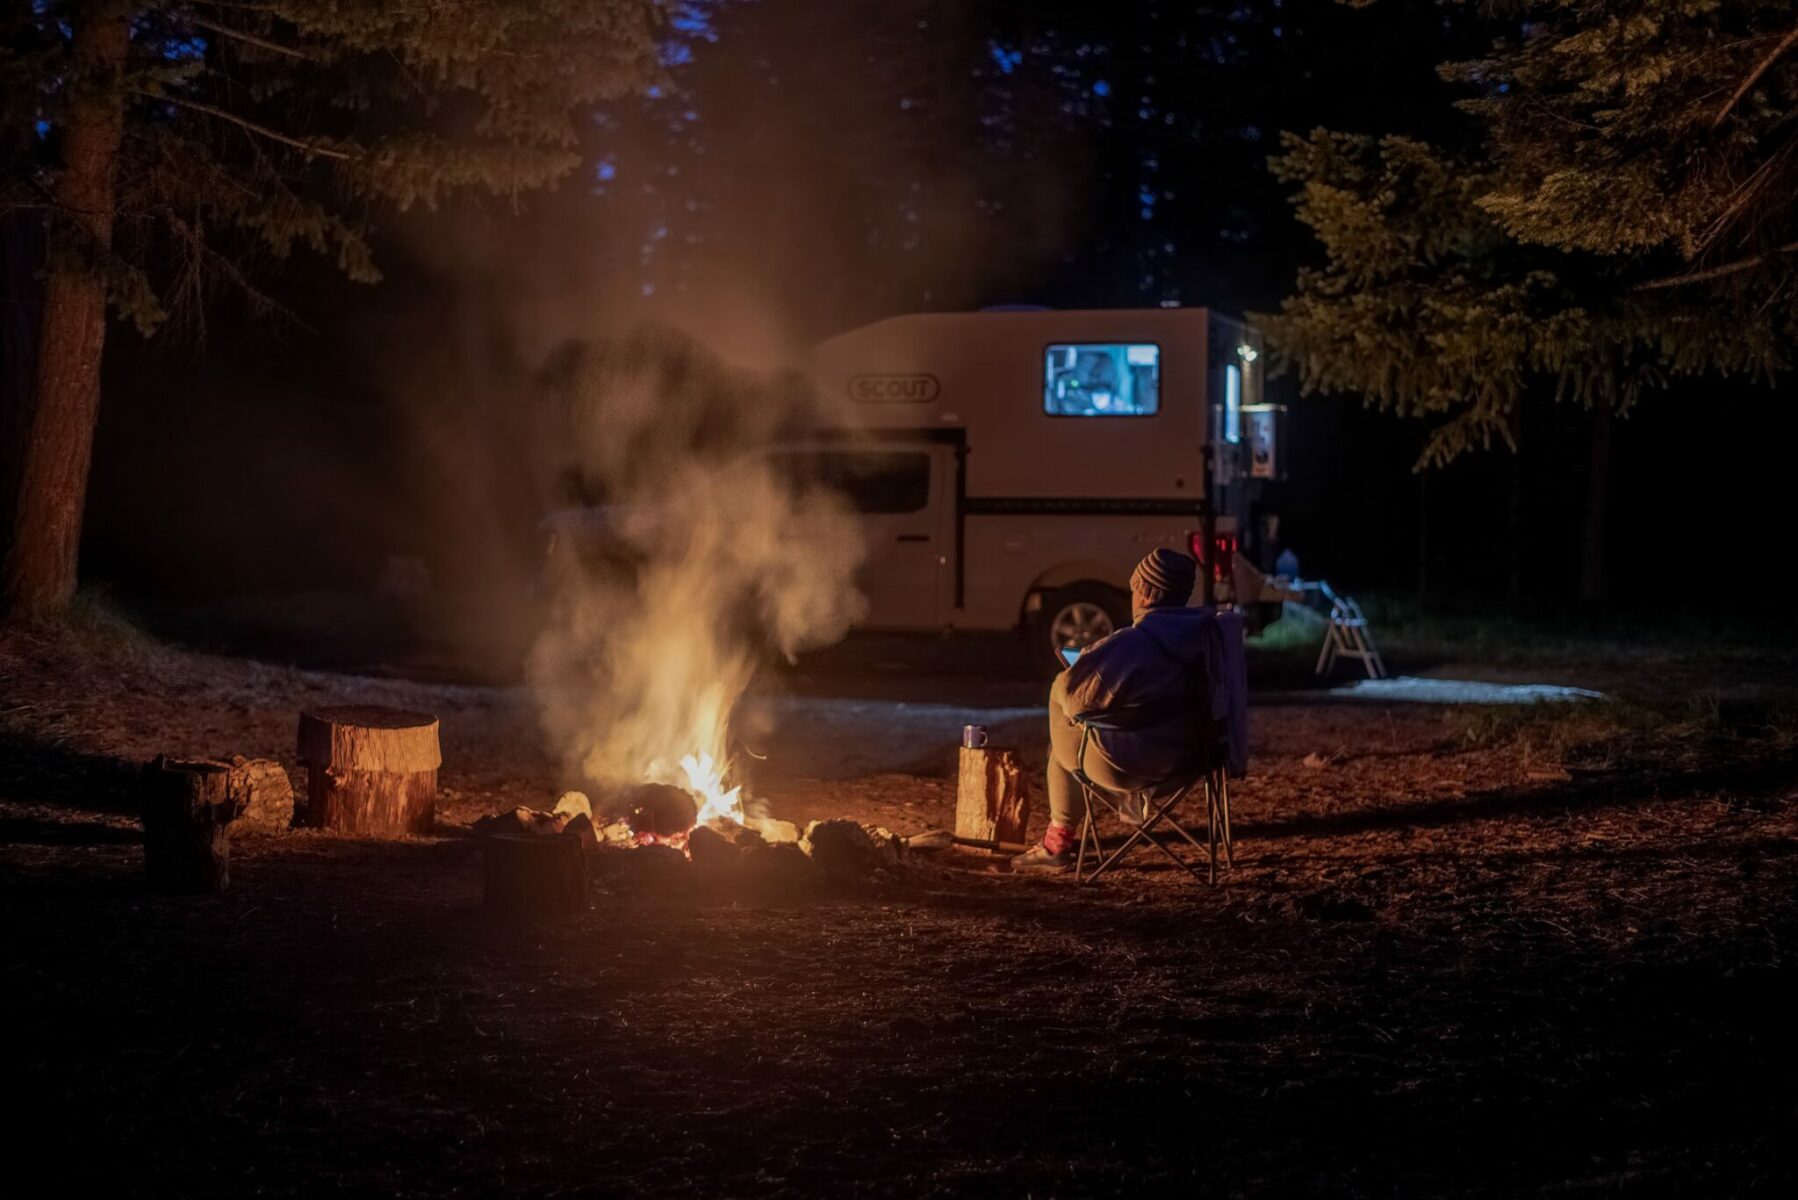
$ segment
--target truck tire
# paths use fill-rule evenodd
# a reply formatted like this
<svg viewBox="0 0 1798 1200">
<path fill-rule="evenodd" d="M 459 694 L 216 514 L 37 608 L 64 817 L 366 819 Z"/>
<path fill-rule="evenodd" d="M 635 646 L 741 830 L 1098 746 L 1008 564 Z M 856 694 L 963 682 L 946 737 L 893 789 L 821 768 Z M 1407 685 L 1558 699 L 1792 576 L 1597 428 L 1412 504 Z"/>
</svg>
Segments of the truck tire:
<svg viewBox="0 0 1798 1200">
<path fill-rule="evenodd" d="M 1086 581 L 1069 585 L 1047 593 L 1033 623 L 1030 640 L 1031 650 L 1045 670 L 1052 673 L 1063 665 L 1057 655 L 1063 647 L 1084 647 L 1130 624 L 1130 598 L 1123 591 L 1102 583 Z"/>
</svg>

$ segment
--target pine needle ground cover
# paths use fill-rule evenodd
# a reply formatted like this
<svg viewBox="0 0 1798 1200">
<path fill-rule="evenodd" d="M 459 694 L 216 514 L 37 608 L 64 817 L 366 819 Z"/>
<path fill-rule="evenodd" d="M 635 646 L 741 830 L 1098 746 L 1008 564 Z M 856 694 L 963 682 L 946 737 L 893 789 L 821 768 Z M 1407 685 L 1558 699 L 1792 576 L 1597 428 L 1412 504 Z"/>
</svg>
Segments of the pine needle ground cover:
<svg viewBox="0 0 1798 1200">
<path fill-rule="evenodd" d="M 1415 706 L 1271 702 L 1256 709 L 1257 769 L 1236 795 L 1238 866 L 1217 889 L 1195 888 L 1147 861 L 1092 890 L 1006 876 L 980 855 L 951 855 L 878 884 L 777 899 L 710 894 L 645 874 L 597 878 L 589 913 L 521 935 L 480 915 L 478 847 L 463 834 L 381 844 L 306 833 L 242 837 L 224 897 L 175 901 L 146 895 L 125 773 L 172 739 L 286 757 L 296 708 L 332 700 L 430 707 L 443 716 L 442 795 L 449 824 L 554 793 L 524 697 L 508 690 L 355 678 L 139 646 L 114 651 L 104 631 L 77 638 L 11 632 L 0 645 L 0 871 L 15 1086 L 42 1097 L 18 1128 L 23 1153 L 131 1194 L 658 1194 L 1291 1193 L 1784 1192 L 1795 1170 L 1788 1105 L 1766 1102 L 1798 1065 L 1791 945 L 1798 934 L 1798 782 L 1788 723 L 1720 701 L 1661 711 L 1606 705 L 1484 714 Z M 845 815 L 907 831 L 940 825 L 954 803 L 948 756 L 880 761 L 870 748 L 811 734 L 776 745 L 757 787 L 788 820 Z M 794 683 L 794 712 L 867 684 L 833 669 Z M 1000 728 L 1041 763 L 1035 720 Z"/>
</svg>

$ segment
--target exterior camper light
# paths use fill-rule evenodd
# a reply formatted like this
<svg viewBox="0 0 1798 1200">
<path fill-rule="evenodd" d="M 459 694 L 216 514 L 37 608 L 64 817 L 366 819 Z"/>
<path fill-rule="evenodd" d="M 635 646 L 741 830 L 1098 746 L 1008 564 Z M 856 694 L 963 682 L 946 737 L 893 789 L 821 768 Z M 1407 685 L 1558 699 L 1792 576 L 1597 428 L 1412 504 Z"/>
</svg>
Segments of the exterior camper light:
<svg viewBox="0 0 1798 1200">
<path fill-rule="evenodd" d="M 1242 402 L 1242 368 L 1232 362 L 1224 365 L 1224 393 L 1222 423 L 1222 433 L 1225 441 L 1232 444 L 1240 443 L 1242 435 L 1241 410 Z"/>
<path fill-rule="evenodd" d="M 1258 353 L 1254 347 L 1245 343 L 1237 346 L 1237 353 L 1244 363 L 1253 363 L 1258 357 Z"/>
</svg>

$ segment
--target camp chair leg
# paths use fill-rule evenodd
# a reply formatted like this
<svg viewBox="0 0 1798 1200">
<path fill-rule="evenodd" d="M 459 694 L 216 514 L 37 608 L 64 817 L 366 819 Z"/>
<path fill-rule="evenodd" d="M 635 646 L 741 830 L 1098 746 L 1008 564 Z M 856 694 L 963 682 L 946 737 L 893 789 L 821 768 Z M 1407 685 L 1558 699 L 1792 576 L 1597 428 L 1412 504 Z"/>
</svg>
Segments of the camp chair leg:
<svg viewBox="0 0 1798 1200">
<path fill-rule="evenodd" d="M 1174 794 L 1133 830 L 1123 844 L 1106 857 L 1091 874 L 1078 882 L 1089 883 L 1095 880 L 1123 857 L 1140 842 L 1146 841 L 1167 856 L 1177 866 L 1197 877 L 1197 868 L 1179 857 L 1172 849 L 1155 836 L 1153 828 L 1165 820 L 1167 825 L 1198 850 L 1203 849 L 1187 830 L 1168 815 L 1191 793 L 1190 786 Z"/>
<path fill-rule="evenodd" d="M 1089 843 L 1096 861 L 1100 856 L 1101 848 L 1096 829 L 1096 823 L 1093 810 L 1092 795 L 1083 784 L 1082 795 L 1084 814 L 1080 827 L 1075 868 L 1075 876 L 1077 881 L 1082 878 Z"/>
<path fill-rule="evenodd" d="M 1219 813 L 1218 794 L 1212 778 L 1208 776 L 1204 782 L 1207 809 L 1208 857 L 1208 882 L 1216 883 L 1216 876 Z"/>
<path fill-rule="evenodd" d="M 1146 840 L 1170 859 L 1177 866 L 1197 878 L 1199 873 L 1196 865 L 1181 858 L 1167 845 L 1152 836 L 1147 836 Z"/>
<path fill-rule="evenodd" d="M 1233 868 L 1233 839 L 1230 820 L 1230 796 L 1228 779 L 1220 773 L 1221 814 L 1223 829 L 1223 842 L 1227 867 Z"/>
</svg>

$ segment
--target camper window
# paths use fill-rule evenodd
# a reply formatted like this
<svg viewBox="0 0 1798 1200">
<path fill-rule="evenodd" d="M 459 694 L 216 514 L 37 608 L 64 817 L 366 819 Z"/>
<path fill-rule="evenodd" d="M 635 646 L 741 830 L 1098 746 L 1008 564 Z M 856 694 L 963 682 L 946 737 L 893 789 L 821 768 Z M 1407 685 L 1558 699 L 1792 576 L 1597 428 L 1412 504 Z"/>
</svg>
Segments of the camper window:
<svg viewBox="0 0 1798 1200">
<path fill-rule="evenodd" d="M 786 452 L 775 456 L 778 468 L 797 485 L 824 485 L 843 493 L 860 513 L 892 514 L 916 512 L 928 507 L 931 459 L 927 453 L 823 450 Z"/>
<path fill-rule="evenodd" d="M 1159 345 L 1145 343 L 1055 343 L 1046 348 L 1044 376 L 1044 407 L 1047 414 L 1059 416 L 1143 416 L 1156 414 L 1159 406 Z"/>
</svg>

